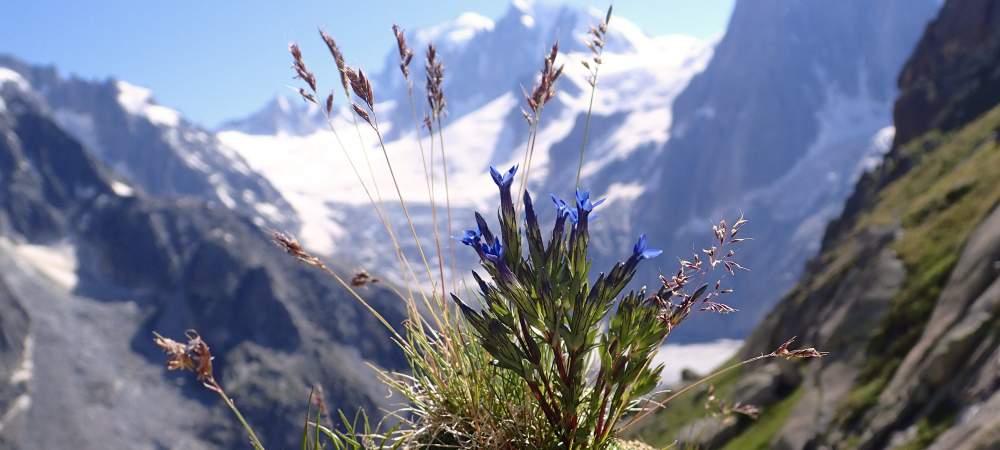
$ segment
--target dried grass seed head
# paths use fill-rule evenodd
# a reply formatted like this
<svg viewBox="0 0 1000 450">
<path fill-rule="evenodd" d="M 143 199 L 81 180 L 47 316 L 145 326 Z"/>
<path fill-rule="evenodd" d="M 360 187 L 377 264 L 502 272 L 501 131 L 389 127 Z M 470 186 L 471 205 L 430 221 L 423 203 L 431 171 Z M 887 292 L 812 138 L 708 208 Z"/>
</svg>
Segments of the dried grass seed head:
<svg viewBox="0 0 1000 450">
<path fill-rule="evenodd" d="M 286 234 L 276 231 L 272 231 L 272 239 L 275 244 L 287 253 L 293 256 L 303 263 L 317 267 L 324 267 L 323 263 L 316 257 L 305 250 L 298 241 Z"/>
<path fill-rule="evenodd" d="M 446 101 L 443 92 L 443 82 L 444 72 L 443 63 L 437 58 L 437 50 L 433 43 L 429 43 L 427 48 L 425 65 L 426 85 L 426 91 L 428 104 L 431 111 L 432 118 L 438 119 L 444 114 L 446 106 Z"/>
<path fill-rule="evenodd" d="M 321 37 L 326 45 L 334 60 L 339 73 L 340 79 L 344 90 L 347 91 L 349 87 L 348 79 L 345 71 L 347 68 L 344 57 L 341 51 L 333 38 L 320 28 L 319 32 Z"/>
<path fill-rule="evenodd" d="M 829 353 L 819 351 L 812 347 L 800 349 L 791 349 L 787 348 L 796 340 L 796 336 L 791 338 L 778 347 L 772 354 L 778 357 L 791 360 L 795 359 L 818 358 L 826 355 Z"/>
<path fill-rule="evenodd" d="M 555 67 L 555 61 L 558 55 L 559 43 L 555 42 L 544 59 L 543 68 L 541 71 L 538 83 L 534 87 L 531 93 L 525 95 L 530 112 L 530 117 L 526 117 L 530 122 L 536 120 L 539 113 L 546 103 L 552 99 L 555 95 L 555 83 L 561 75 L 563 70 L 563 66 Z"/>
<path fill-rule="evenodd" d="M 314 95 L 317 91 L 317 83 L 314 74 L 310 71 L 308 69 L 304 62 L 301 51 L 297 43 L 289 43 L 289 50 L 293 58 L 293 63 L 292 67 L 296 74 L 295 78 L 302 79 L 307 85 Z M 314 98 L 312 102 L 316 102 Z"/>
<path fill-rule="evenodd" d="M 374 95 L 372 86 L 369 79 L 365 75 L 362 69 L 360 68 L 355 70 L 347 69 L 346 74 L 353 92 L 360 99 L 368 106 L 369 110 L 373 110 L 374 106 Z"/>
<path fill-rule="evenodd" d="M 205 383 L 214 382 L 212 362 L 213 358 L 209 347 L 196 331 L 188 329 L 185 333 L 188 340 L 187 344 L 183 344 L 154 332 L 154 343 L 166 353 L 167 357 L 167 370 L 181 370 L 195 372 L 198 381 Z"/>
<path fill-rule="evenodd" d="M 154 342 L 167 356 L 166 366 L 169 371 L 182 370 L 192 371 L 198 366 L 187 353 L 187 346 L 177 341 L 163 336 L 158 333 L 154 332 Z"/>
<path fill-rule="evenodd" d="M 411 63 L 413 56 L 413 52 L 407 45 L 404 29 L 395 24 L 391 27 L 396 38 L 400 61 L 399 67 L 404 77 L 408 82 L 409 79 L 409 64 Z"/>
</svg>

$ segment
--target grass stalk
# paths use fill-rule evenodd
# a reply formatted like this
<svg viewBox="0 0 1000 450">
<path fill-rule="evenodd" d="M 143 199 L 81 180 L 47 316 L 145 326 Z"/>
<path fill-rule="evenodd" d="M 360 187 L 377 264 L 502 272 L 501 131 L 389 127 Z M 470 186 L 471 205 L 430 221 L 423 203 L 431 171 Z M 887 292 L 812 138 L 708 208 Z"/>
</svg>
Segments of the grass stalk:
<svg viewBox="0 0 1000 450">
<path fill-rule="evenodd" d="M 671 393 L 663 400 L 658 402 L 650 399 L 649 401 L 653 403 L 654 407 L 648 408 L 635 416 L 621 427 L 620 431 L 628 428 L 649 415 L 665 407 L 669 402 L 683 394 L 728 372 L 758 361 L 779 356 L 777 352 L 764 354 L 742 361 L 733 364 L 716 371 L 676 391 Z"/>
<path fill-rule="evenodd" d="M 437 206 L 434 191 L 433 173 L 434 157 L 434 139 L 432 130 L 428 130 L 430 147 L 430 163 L 428 164 L 420 135 L 420 127 L 418 117 L 416 113 L 415 104 L 412 93 L 412 88 L 408 87 L 408 101 L 414 123 L 415 132 L 418 142 L 426 182 L 428 190 L 429 204 L 431 208 L 433 233 L 438 262 L 439 274 L 441 289 L 441 299 L 446 298 L 445 288 L 444 263 L 444 255 L 440 241 L 440 236 L 437 218 Z"/>
<path fill-rule="evenodd" d="M 388 154 L 379 125 L 377 116 L 372 110 L 372 115 L 374 120 L 372 127 L 375 132 L 378 139 L 380 148 L 384 156 L 399 202 L 402 211 L 405 217 L 425 269 L 428 279 L 433 280 L 430 265 L 427 258 L 407 206 L 392 165 L 391 159 Z M 438 320 L 436 314 L 434 319 Z"/>
<path fill-rule="evenodd" d="M 404 271 L 404 278 L 408 274 L 416 280 L 416 276 L 398 241 L 392 226 L 388 221 L 381 207 L 381 201 L 376 202 L 357 167 L 333 124 L 331 116 L 327 112 L 326 119 L 328 127 L 334 136 L 341 150 L 348 162 L 359 184 L 375 210 L 376 215 L 388 234 L 395 251 Z M 413 299 L 413 294 L 412 289 L 409 283 L 406 283 L 407 295 L 406 299 Z"/>
<path fill-rule="evenodd" d="M 593 76 L 591 85 L 592 87 L 590 95 L 588 108 L 585 121 L 585 125 L 582 143 L 579 156 L 579 161 L 576 175 L 575 186 L 578 190 L 580 187 L 581 175 L 585 152 L 589 139 L 591 124 L 593 106 L 597 88 L 598 73 L 600 65 L 596 65 Z"/>
<path fill-rule="evenodd" d="M 252 447 L 256 450 L 265 450 L 265 448 L 250 425 L 241 413 L 232 400 L 225 392 L 220 384 L 212 377 L 206 381 L 206 384 L 209 389 L 217 393 L 223 400 L 227 406 L 233 413 L 240 423 L 248 435 Z"/>
<path fill-rule="evenodd" d="M 437 128 L 439 136 L 439 144 L 441 151 L 443 179 L 444 179 L 446 202 L 448 239 L 451 262 L 451 276 L 453 284 L 453 291 L 458 289 L 456 280 L 457 268 L 456 264 L 457 256 L 455 248 L 454 235 L 453 229 L 452 214 L 448 176 L 447 156 L 446 154 L 443 133 L 442 121 L 440 115 L 437 118 Z M 442 287 L 442 294 L 444 298 L 444 290 Z"/>
</svg>

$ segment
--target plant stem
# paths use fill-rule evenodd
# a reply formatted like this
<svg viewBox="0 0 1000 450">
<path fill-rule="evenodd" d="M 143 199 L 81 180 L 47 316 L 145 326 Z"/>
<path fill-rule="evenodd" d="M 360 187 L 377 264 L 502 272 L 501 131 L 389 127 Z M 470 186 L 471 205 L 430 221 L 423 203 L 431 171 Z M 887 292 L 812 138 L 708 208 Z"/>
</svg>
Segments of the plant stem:
<svg viewBox="0 0 1000 450">
<path fill-rule="evenodd" d="M 446 296 L 444 290 L 445 281 L 444 276 L 444 266 L 439 231 L 437 223 L 436 205 L 433 187 L 433 151 L 434 143 L 432 130 L 428 130 L 430 136 L 431 156 L 430 167 L 428 164 L 421 138 L 419 120 L 416 113 L 415 104 L 412 93 L 412 85 L 408 82 L 408 101 L 412 117 L 414 122 L 415 134 L 417 139 L 426 182 L 427 186 L 430 205 L 432 212 L 432 224 L 436 251 L 438 259 L 440 281 L 442 286 L 441 298 L 440 303 L 444 304 Z M 432 310 L 431 314 L 436 314 Z"/>
<path fill-rule="evenodd" d="M 400 205 L 408 224 L 413 238 L 427 273 L 428 279 L 433 279 L 428 261 L 421 244 L 412 219 L 405 202 L 386 148 L 378 124 L 378 120 L 373 109 L 372 114 L 374 121 L 372 127 L 376 134 L 396 191 Z"/>
<path fill-rule="evenodd" d="M 450 190 L 448 180 L 448 173 L 447 158 L 445 150 L 441 117 L 437 116 L 437 126 L 439 137 L 439 145 L 441 149 L 442 161 L 442 166 L 446 195 L 447 227 L 449 237 L 453 237 L 452 218 L 452 214 L 450 198 Z M 452 270 L 451 275 L 453 283 L 453 289 L 457 291 L 456 274 L 456 255 L 454 239 L 449 239 L 449 248 L 451 259 Z M 444 292 L 444 286 L 442 286 L 443 298 L 445 298 Z M 442 278 L 442 285 L 444 283 Z"/>
<path fill-rule="evenodd" d="M 233 402 L 214 378 L 215 377 L 210 377 L 206 383 L 207 387 L 219 395 L 234 414 L 245 430 L 249 437 L 251 444 L 255 450 L 265 450 L 264 446 L 256 435 L 254 431 Z"/>
<path fill-rule="evenodd" d="M 576 175 L 575 188 L 580 189 L 580 181 L 585 150 L 588 143 L 591 123 L 593 105 L 597 87 L 598 72 L 600 65 L 596 65 L 591 85 L 593 86 L 590 95 L 589 104 L 585 122 L 585 126 L 583 139 L 580 151 L 578 169 Z"/>
<path fill-rule="evenodd" d="M 386 218 L 381 208 L 381 200 L 377 203 L 365 183 L 361 174 L 347 150 L 333 124 L 331 116 L 327 112 L 326 117 L 327 125 L 335 138 L 363 190 L 376 212 L 377 217 L 389 235 L 391 241 L 398 258 L 404 269 L 404 278 L 408 272 L 416 281 L 416 275 L 401 248 L 392 227 Z M 412 300 L 413 294 L 410 285 L 407 283 L 407 298 Z"/>
<path fill-rule="evenodd" d="M 656 406 L 647 409 L 633 418 L 620 429 L 623 430 L 628 428 L 640 420 L 664 406 L 677 397 L 725 373 L 752 363 L 761 360 L 777 356 L 773 351 L 772 353 L 760 355 L 731 365 L 717 371 L 698 380 L 671 394 L 661 402 L 655 402 Z"/>
<path fill-rule="evenodd" d="M 542 109 L 539 108 L 536 113 L 530 127 L 524 161 L 524 176 L 521 181 L 518 198 L 522 198 L 528 185 L 528 180 L 530 173 L 530 169 L 539 125 L 541 118 Z M 521 202 L 515 202 L 515 213 L 520 203 Z"/>
</svg>

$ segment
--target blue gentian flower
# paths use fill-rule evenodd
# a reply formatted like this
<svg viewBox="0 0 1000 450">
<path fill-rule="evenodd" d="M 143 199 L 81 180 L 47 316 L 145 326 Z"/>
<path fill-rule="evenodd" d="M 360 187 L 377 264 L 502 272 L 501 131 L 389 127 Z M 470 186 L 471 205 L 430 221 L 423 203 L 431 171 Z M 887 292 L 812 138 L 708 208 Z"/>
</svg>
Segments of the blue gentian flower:
<svg viewBox="0 0 1000 450">
<path fill-rule="evenodd" d="M 640 260 L 653 258 L 661 254 L 663 250 L 648 248 L 647 245 L 647 238 L 645 234 L 641 234 L 633 248 L 633 258 L 637 258 Z"/>
<path fill-rule="evenodd" d="M 578 209 L 589 213 L 595 208 L 604 202 L 607 199 L 602 199 L 592 203 L 590 199 L 590 191 L 577 189 L 576 192 L 576 201 Z"/>
<path fill-rule="evenodd" d="M 565 217 L 570 219 L 574 224 L 578 222 L 578 216 L 577 211 L 573 209 L 563 200 L 551 193 L 550 196 L 557 209 L 557 217 Z"/>
<path fill-rule="evenodd" d="M 514 208 L 511 193 L 511 187 L 515 173 L 517 172 L 517 165 L 513 165 L 504 175 L 491 166 L 490 171 L 491 176 L 498 187 L 500 192 L 501 206 L 501 211 L 503 216 L 502 221 L 514 221 Z"/>
<path fill-rule="evenodd" d="M 498 238 L 495 238 L 491 246 L 488 242 L 481 244 L 481 249 L 486 259 L 490 260 L 492 262 L 496 263 L 502 260 L 504 252 L 503 246 Z"/>
<path fill-rule="evenodd" d="M 506 173 L 501 175 L 501 173 L 492 166 L 490 166 L 490 172 L 491 176 L 498 187 L 502 189 L 510 187 L 513 181 L 513 177 L 517 171 L 518 167 L 517 165 L 513 165 Z"/>
<path fill-rule="evenodd" d="M 459 240 L 464 244 L 469 246 L 476 247 L 480 244 L 481 233 L 477 230 L 473 229 L 466 229 L 464 234 Z"/>
</svg>

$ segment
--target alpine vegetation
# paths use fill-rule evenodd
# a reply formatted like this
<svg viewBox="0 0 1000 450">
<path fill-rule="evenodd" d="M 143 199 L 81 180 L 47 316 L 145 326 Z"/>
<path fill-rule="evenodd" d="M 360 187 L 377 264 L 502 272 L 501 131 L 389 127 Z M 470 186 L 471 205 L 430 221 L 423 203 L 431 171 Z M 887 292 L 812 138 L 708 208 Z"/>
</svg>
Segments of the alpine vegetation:
<svg viewBox="0 0 1000 450">
<path fill-rule="evenodd" d="M 675 272 L 659 276 L 655 289 L 631 288 L 638 265 L 661 254 L 641 234 L 622 260 L 605 272 L 592 271 L 588 250 L 594 212 L 603 202 L 578 186 L 570 202 L 551 194 L 554 207 L 548 214 L 538 210 L 527 187 L 534 146 L 544 105 L 556 95 L 556 83 L 563 70 L 557 44 L 546 53 L 538 82 L 525 96 L 529 132 L 522 165 L 524 169 L 516 196 L 512 190 L 519 166 L 502 172 L 492 167 L 489 173 L 500 194 L 495 227 L 481 213 L 474 214 L 475 224 L 456 237 L 453 233 L 442 123 L 445 116 L 444 65 L 432 44 L 426 54 L 427 113 L 418 117 L 409 67 L 413 57 L 402 28 L 393 27 L 400 58 L 399 68 L 409 88 L 411 110 L 418 139 L 435 235 L 421 239 L 413 224 L 381 132 L 374 87 L 362 70 L 349 67 L 332 37 L 320 32 L 341 75 L 338 85 L 347 98 L 360 144 L 363 132 L 374 134 L 421 264 L 416 267 L 401 248 L 395 225 L 389 222 L 369 157 L 365 156 L 370 178 L 347 156 L 353 172 L 389 238 L 405 280 L 402 287 L 383 281 L 407 307 L 407 319 L 398 329 L 369 304 L 357 289 L 377 279 L 365 271 L 350 277 L 337 272 L 285 233 L 273 232 L 274 243 L 305 264 L 328 273 L 389 331 L 407 359 L 409 371 L 398 372 L 372 367 L 387 386 L 404 400 L 376 424 L 363 412 L 330 416 L 319 388 L 310 394 L 302 434 L 302 449 L 418 448 L 575 449 L 642 448 L 642 444 L 621 442 L 620 433 L 646 415 L 667 405 L 673 398 L 725 372 L 765 358 L 797 359 L 823 356 L 814 349 L 789 350 L 790 341 L 770 353 L 728 366 L 675 392 L 656 392 L 663 365 L 654 364 L 654 356 L 675 328 L 694 311 L 725 314 L 737 311 L 722 300 L 732 292 L 725 280 L 745 268 L 734 259 L 745 238 L 740 234 L 747 221 L 742 217 L 729 225 L 725 220 L 712 227 L 712 244 L 688 260 L 680 260 Z M 209 347 L 192 331 L 187 345 L 157 336 L 155 341 L 168 354 L 168 370 L 190 370 L 212 391 L 218 393 L 239 419 L 255 449 L 265 448 L 212 373 Z M 349 153 L 334 123 L 334 94 L 323 95 L 297 44 L 290 45 L 294 73 L 306 85 L 298 90 L 303 99 L 322 108 L 341 152 Z M 449 254 L 451 268 L 456 266 L 454 244 L 466 244 L 478 258 L 480 270 L 471 271 L 474 292 L 456 270 L 445 271 Z M 592 31 L 593 65 L 583 63 L 596 90 L 597 72 L 611 10 Z M 552 218 L 551 231 L 544 237 L 539 214 Z M 444 198 L 444 222 L 440 225 L 435 212 Z M 734 413 L 753 410 L 752 405 L 741 405 Z"/>
</svg>

